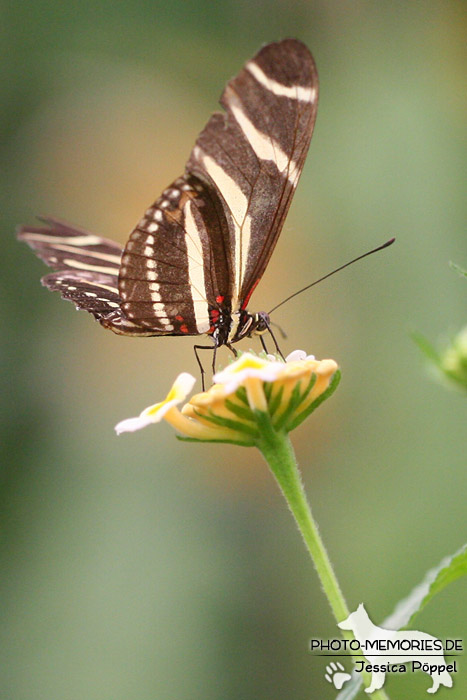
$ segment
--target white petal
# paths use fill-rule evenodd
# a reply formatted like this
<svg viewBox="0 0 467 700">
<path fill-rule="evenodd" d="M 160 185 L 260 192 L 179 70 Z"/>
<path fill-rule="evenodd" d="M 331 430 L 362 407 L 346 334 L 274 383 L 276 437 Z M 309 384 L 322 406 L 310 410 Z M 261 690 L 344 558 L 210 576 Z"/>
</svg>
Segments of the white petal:
<svg viewBox="0 0 467 700">
<path fill-rule="evenodd" d="M 267 382 L 271 382 L 277 379 L 284 368 L 284 363 L 280 362 L 270 362 L 264 366 L 259 368 L 246 368 L 236 371 L 229 371 L 233 365 L 231 365 L 221 372 L 217 373 L 214 377 L 214 381 L 220 384 L 224 384 L 225 392 L 229 394 L 234 392 L 249 378 L 256 378 Z"/>
<path fill-rule="evenodd" d="M 150 424 L 160 422 L 168 410 L 185 400 L 186 396 L 190 393 L 196 380 L 193 376 L 185 372 L 179 375 L 174 382 L 169 392 L 168 396 L 173 396 L 173 398 L 168 399 L 168 397 L 163 401 L 153 405 L 143 410 L 140 416 L 123 420 L 115 428 L 117 434 L 124 432 L 133 432 L 145 427 Z"/>
<path fill-rule="evenodd" d="M 286 362 L 300 361 L 307 360 L 314 360 L 316 356 L 312 355 L 307 355 L 305 351 L 297 349 L 290 353 L 286 358 Z"/>
<path fill-rule="evenodd" d="M 188 394 L 192 391 L 193 387 L 196 382 L 196 378 L 187 372 L 183 372 L 178 376 L 174 382 L 172 389 L 176 391 L 177 397 L 180 397 L 180 401 L 184 400 Z"/>
<path fill-rule="evenodd" d="M 117 435 L 119 435 L 124 432 L 134 432 L 140 429 L 145 427 L 153 422 L 150 418 L 146 416 L 140 415 L 140 416 L 123 420 L 116 425 L 115 428 Z"/>
</svg>

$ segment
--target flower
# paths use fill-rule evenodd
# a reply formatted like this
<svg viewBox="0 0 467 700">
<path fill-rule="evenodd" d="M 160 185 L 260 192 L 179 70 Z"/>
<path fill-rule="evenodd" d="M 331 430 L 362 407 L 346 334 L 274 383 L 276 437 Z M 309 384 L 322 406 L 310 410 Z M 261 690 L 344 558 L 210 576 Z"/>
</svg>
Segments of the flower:
<svg viewBox="0 0 467 700">
<path fill-rule="evenodd" d="M 177 407 L 187 396 L 194 384 L 194 378 L 186 373 L 179 375 L 164 401 L 148 408 L 137 417 L 120 422 L 116 427 L 117 432 L 133 431 L 164 418 L 187 439 L 204 441 L 231 442 L 242 445 L 255 445 L 260 441 L 265 419 L 274 431 L 288 432 L 299 425 L 318 405 L 334 391 L 341 376 L 336 361 L 328 359 L 320 361 L 302 351 L 298 350 L 290 354 L 285 361 L 275 356 L 259 356 L 252 353 L 243 353 L 233 362 L 214 376 L 214 384 L 209 390 L 193 396 L 180 411 Z"/>
<path fill-rule="evenodd" d="M 171 388 L 165 400 L 147 408 L 137 417 L 126 419 L 118 423 L 115 427 L 118 436 L 123 432 L 133 432 L 147 426 L 152 423 L 160 422 L 163 417 L 167 417 L 170 412 L 174 410 L 174 407 L 185 399 L 192 389 L 196 379 L 188 373 L 181 373 L 176 379 Z"/>
</svg>

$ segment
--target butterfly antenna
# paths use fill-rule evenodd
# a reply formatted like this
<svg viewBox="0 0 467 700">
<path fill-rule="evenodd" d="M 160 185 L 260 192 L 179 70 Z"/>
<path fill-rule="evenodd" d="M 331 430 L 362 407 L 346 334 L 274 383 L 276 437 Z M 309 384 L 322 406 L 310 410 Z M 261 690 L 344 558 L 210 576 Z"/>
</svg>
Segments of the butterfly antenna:
<svg viewBox="0 0 467 700">
<path fill-rule="evenodd" d="M 395 240 L 394 237 L 381 245 L 357 257 L 327 274 L 296 292 L 291 295 L 274 307 L 268 312 L 269 315 L 287 302 L 298 295 L 314 286 L 340 271 L 356 262 L 393 244 Z"/>
</svg>

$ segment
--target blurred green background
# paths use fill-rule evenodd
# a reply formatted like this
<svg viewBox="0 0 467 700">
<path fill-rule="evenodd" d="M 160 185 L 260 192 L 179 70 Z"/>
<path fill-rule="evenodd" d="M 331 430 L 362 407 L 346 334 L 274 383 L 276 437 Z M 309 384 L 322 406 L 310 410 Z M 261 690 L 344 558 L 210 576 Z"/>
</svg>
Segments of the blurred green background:
<svg viewBox="0 0 467 700">
<path fill-rule="evenodd" d="M 122 242 L 146 208 L 182 170 L 196 136 L 215 107 L 223 85 L 263 43 L 290 36 L 304 40 L 315 54 L 321 86 L 319 115 L 307 163 L 275 255 L 249 307 L 261 311 L 345 261 L 396 234 L 397 245 L 315 288 L 279 311 L 275 319 L 288 331 L 284 352 L 297 348 L 339 361 L 344 376 L 337 392 L 293 437 L 309 496 L 351 609 L 363 600 L 375 622 L 382 620 L 434 564 L 465 541 L 465 398 L 430 380 L 409 332 L 418 330 L 433 340 L 464 325 L 465 283 L 447 266 L 450 259 L 466 267 L 467 253 L 462 225 L 465 5 L 461 2 L 174 0 L 170 2 L 37 0 L 1 6 L 1 208 L 2 423 L 0 593 L 0 698 L 7 700 L 260 700 L 334 698 L 336 693 L 324 680 L 324 661 L 307 652 L 310 637 L 333 637 L 338 633 L 293 521 L 259 455 L 251 449 L 179 443 L 167 424 L 116 439 L 113 424 L 161 398 L 179 371 L 197 372 L 191 339 L 129 339 L 115 336 L 39 285 L 46 268 L 13 235 L 17 223 L 32 223 L 36 214 L 52 214 Z M 458 580 L 420 615 L 417 627 L 441 637 L 467 638 L 465 584 Z M 424 673 L 390 678 L 385 686 L 391 698 L 423 698 L 430 681 Z M 467 698 L 467 664 L 461 659 L 453 690 L 441 689 L 438 696 L 455 699 Z"/>
</svg>

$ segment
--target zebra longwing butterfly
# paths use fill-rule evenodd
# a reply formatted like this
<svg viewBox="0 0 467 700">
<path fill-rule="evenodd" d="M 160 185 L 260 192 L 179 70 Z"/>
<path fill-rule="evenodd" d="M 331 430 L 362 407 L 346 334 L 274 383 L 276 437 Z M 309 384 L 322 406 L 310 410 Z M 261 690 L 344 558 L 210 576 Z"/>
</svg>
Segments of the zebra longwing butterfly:
<svg viewBox="0 0 467 700">
<path fill-rule="evenodd" d="M 55 271 L 42 279 L 43 284 L 92 314 L 105 327 L 119 334 L 134 336 L 193 335 L 206 334 L 212 338 L 215 348 L 234 343 L 245 337 L 270 329 L 268 313 L 250 314 L 247 309 L 251 295 L 264 272 L 280 233 L 307 154 L 316 116 L 318 97 L 318 76 L 312 56 L 306 46 L 297 40 L 289 39 L 262 48 L 225 87 L 220 102 L 226 112 L 213 114 L 198 138 L 185 167 L 185 174 L 174 181 L 145 213 L 132 232 L 123 251 L 118 244 L 54 219 L 43 219 L 40 227 L 22 227 L 18 234 Z"/>
</svg>

